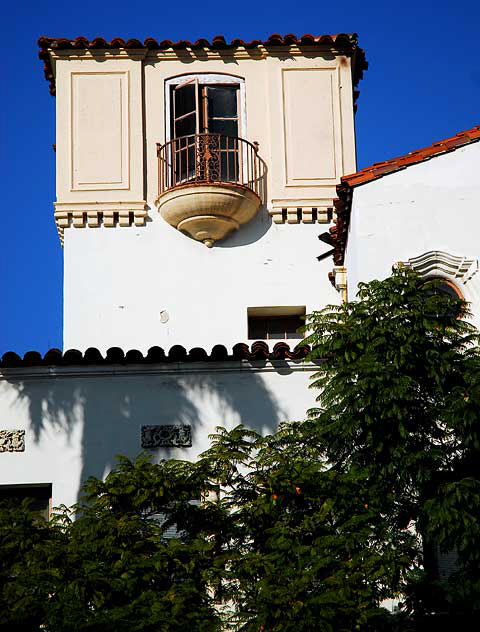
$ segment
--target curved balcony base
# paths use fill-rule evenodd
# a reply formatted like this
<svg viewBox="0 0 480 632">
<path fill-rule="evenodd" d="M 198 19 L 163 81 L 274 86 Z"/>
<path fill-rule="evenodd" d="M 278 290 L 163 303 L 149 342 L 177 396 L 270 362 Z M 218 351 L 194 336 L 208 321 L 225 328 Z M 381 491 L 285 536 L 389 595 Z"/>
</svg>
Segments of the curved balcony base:
<svg viewBox="0 0 480 632">
<path fill-rule="evenodd" d="M 159 211 L 163 218 L 172 226 L 210 247 L 217 241 L 223 239 L 255 216 L 261 205 L 260 198 L 251 190 L 243 186 L 227 183 L 216 183 L 205 185 L 188 184 L 167 191 L 160 196 L 156 202 Z"/>
<path fill-rule="evenodd" d="M 202 241 L 208 247 L 212 247 L 216 241 L 223 239 L 240 226 L 236 221 L 230 218 L 217 215 L 206 215 L 202 216 L 197 216 L 183 220 L 177 226 L 178 230 L 187 234 L 199 241 Z"/>
</svg>

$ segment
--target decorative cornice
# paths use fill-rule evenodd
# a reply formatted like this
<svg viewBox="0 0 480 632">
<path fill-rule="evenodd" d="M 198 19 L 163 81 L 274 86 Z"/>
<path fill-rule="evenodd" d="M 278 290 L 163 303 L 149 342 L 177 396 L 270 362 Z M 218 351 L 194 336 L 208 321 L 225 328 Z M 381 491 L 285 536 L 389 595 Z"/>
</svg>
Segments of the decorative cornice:
<svg viewBox="0 0 480 632">
<path fill-rule="evenodd" d="M 279 224 L 296 224 L 303 223 L 307 224 L 318 223 L 329 223 L 333 220 L 334 214 L 334 210 L 333 201 L 323 200 L 319 202 L 302 200 L 301 201 L 289 200 L 272 200 L 272 205 L 269 209 L 269 213 L 274 223 Z"/>
<path fill-rule="evenodd" d="M 39 57 L 44 63 L 45 76 L 50 85 L 50 94 L 55 95 L 55 79 L 52 61 L 60 56 L 73 55 L 81 57 L 88 53 L 98 55 L 113 51 L 114 55 L 141 58 L 146 55 L 160 56 L 164 59 L 192 56 L 207 58 L 211 56 L 241 58 L 261 58 L 268 55 L 275 56 L 287 54 L 294 56 L 312 53 L 320 53 L 324 50 L 339 55 L 343 54 L 352 57 L 352 71 L 353 85 L 356 86 L 363 77 L 363 73 L 368 67 L 363 49 L 358 46 L 358 35 L 354 34 L 344 34 L 315 36 L 308 34 L 298 37 L 291 34 L 283 36 L 276 34 L 271 35 L 265 40 L 254 40 L 247 42 L 241 39 L 234 39 L 228 42 L 220 35 L 213 37 L 211 41 L 202 38 L 193 42 L 182 40 L 175 42 L 168 40 L 157 41 L 153 38 L 146 38 L 143 43 L 137 39 L 114 38 L 110 42 L 101 37 L 90 40 L 82 36 L 74 39 L 43 37 L 39 37 L 38 44 L 40 48 Z M 358 91 L 354 91 L 355 99 L 358 95 Z"/>
<path fill-rule="evenodd" d="M 75 59 L 82 60 L 100 60 L 102 61 L 106 59 L 131 59 L 140 61 L 146 58 L 148 50 L 141 48 L 137 50 L 133 49 L 126 50 L 122 49 L 105 50 L 91 49 L 86 49 L 82 51 L 62 50 L 50 50 L 50 56 L 53 61 L 60 59 L 70 59 L 74 55 Z"/>
<path fill-rule="evenodd" d="M 478 259 L 463 257 L 449 254 L 442 251 L 430 251 L 418 256 L 408 259 L 408 261 L 402 263 L 402 265 L 410 267 L 423 276 L 445 276 L 453 279 L 458 280 L 464 284 L 478 271 Z"/>
<path fill-rule="evenodd" d="M 98 227 L 102 225 L 106 227 L 112 227 L 119 226 L 126 227 L 134 225 L 137 226 L 144 226 L 148 217 L 148 213 L 146 209 L 146 202 L 141 201 L 139 202 L 116 202 L 112 203 L 108 202 L 99 203 L 95 202 L 88 203 L 82 202 L 54 203 L 55 211 L 54 215 L 60 240 L 63 245 L 64 237 L 64 229 L 70 227 L 80 228 L 85 227 Z"/>
</svg>

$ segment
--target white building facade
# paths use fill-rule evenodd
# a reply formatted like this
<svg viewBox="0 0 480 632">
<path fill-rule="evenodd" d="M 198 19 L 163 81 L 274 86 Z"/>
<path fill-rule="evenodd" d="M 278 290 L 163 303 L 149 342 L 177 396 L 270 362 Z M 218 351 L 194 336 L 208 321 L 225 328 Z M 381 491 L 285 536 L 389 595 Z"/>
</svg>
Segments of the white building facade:
<svg viewBox="0 0 480 632">
<path fill-rule="evenodd" d="M 96 41 L 40 39 L 57 107 L 57 195 L 55 217 L 64 248 L 64 348 L 105 350 L 113 346 L 145 352 L 154 344 L 167 348 L 176 344 L 210 350 L 216 343 L 230 346 L 248 339 L 249 309 L 266 308 L 265 315 L 299 315 L 340 299 L 327 280 L 328 261 L 319 262 L 318 225 L 332 225 L 336 187 L 342 175 L 355 171 L 354 88 L 367 64 L 354 36 L 287 38 L 273 36 L 264 42 L 226 42 L 221 38 L 193 43 Z"/>
<path fill-rule="evenodd" d="M 316 365 L 305 360 L 306 348 L 298 347 L 304 314 L 355 296 L 359 282 L 388 276 L 393 265 L 410 265 L 426 276 L 440 277 L 457 293 L 470 301 L 476 324 L 480 314 L 480 278 L 478 270 L 480 127 L 404 156 L 355 173 L 354 100 L 366 61 L 354 35 L 312 37 L 274 36 L 263 42 L 225 41 L 222 37 L 194 42 L 39 39 L 41 57 L 57 109 L 57 192 L 55 219 L 64 250 L 64 352 L 5 354 L 0 363 L 0 495 L 34 496 L 45 507 L 75 503 L 85 478 L 106 476 L 118 454 L 134 457 L 146 449 L 155 458 L 195 459 L 208 445 L 208 436 L 219 426 L 230 428 L 242 423 L 264 433 L 274 431 L 282 421 L 303 419 L 316 398 L 308 386 Z"/>
<path fill-rule="evenodd" d="M 479 228 L 480 188 L 478 177 L 480 165 L 480 126 L 398 158 L 378 164 L 342 178 L 337 205 L 338 223 L 330 232 L 335 246 L 334 258 L 336 265 L 333 279 L 347 288 L 348 298 L 354 301 L 359 283 L 388 277 L 394 265 L 410 266 L 426 277 L 437 277 L 470 304 L 471 320 L 478 328 L 480 324 L 480 277 L 478 270 L 480 243 L 477 237 Z"/>
<path fill-rule="evenodd" d="M 40 51 L 51 92 L 56 95 L 56 183 L 55 218 L 64 252 L 64 352 L 4 354 L 0 369 L 0 492 L 29 495 L 54 506 L 76 502 L 82 481 L 91 475 L 102 477 L 114 466 L 116 453 L 133 457 L 147 449 L 156 458 L 195 458 L 208 444 L 208 436 L 218 425 L 230 428 L 241 422 L 264 433 L 275 430 L 281 421 L 303 419 L 316 397 L 307 387 L 315 365 L 305 361 L 305 349 L 295 349 L 303 335 L 298 330 L 306 313 L 342 299 L 327 278 L 332 263 L 320 256 L 329 250 L 317 237 L 333 226 L 336 188 L 342 176 L 355 170 L 354 106 L 357 85 L 367 64 L 354 35 L 312 37 L 272 36 L 265 41 L 227 43 L 222 37 L 194 42 L 39 39 Z"/>
</svg>

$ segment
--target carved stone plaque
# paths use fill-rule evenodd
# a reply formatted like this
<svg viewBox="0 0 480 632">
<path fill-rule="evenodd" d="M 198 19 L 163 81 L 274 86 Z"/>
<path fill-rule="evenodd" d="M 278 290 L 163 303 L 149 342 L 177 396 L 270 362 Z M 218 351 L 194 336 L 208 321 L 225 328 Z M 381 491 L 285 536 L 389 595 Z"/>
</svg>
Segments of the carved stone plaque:
<svg viewBox="0 0 480 632">
<path fill-rule="evenodd" d="M 147 425 L 141 427 L 141 447 L 146 448 L 173 447 L 191 447 L 192 443 L 191 430 L 191 425 Z"/>
<path fill-rule="evenodd" d="M 25 430 L 0 430 L 0 452 L 21 452 L 25 451 Z"/>
</svg>

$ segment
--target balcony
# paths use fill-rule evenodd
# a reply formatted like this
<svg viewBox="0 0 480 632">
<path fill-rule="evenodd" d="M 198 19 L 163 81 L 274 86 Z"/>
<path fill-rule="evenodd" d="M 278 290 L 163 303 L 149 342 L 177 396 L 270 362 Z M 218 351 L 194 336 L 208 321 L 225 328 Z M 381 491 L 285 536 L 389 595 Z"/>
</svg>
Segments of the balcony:
<svg viewBox="0 0 480 632">
<path fill-rule="evenodd" d="M 172 226 L 210 247 L 252 219 L 258 212 L 264 199 L 265 165 L 258 155 L 257 145 L 240 138 L 214 133 L 203 133 L 176 138 L 163 145 L 157 144 L 159 179 L 159 194 L 156 201 L 157 208 L 164 219 Z"/>
</svg>

